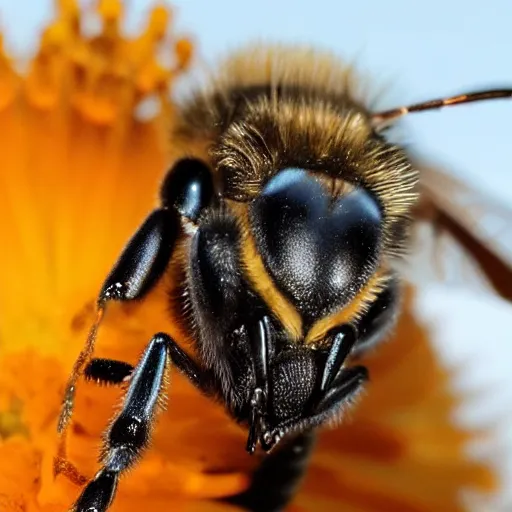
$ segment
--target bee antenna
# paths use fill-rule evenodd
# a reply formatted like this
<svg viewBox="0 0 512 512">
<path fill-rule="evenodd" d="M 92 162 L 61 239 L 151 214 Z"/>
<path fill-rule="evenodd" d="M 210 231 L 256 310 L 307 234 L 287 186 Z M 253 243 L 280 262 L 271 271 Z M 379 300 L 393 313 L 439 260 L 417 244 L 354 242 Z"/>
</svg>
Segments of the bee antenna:
<svg viewBox="0 0 512 512">
<path fill-rule="evenodd" d="M 493 89 L 469 93 L 465 93 L 458 95 L 446 98 L 435 99 L 407 106 L 404 106 L 376 113 L 371 116 L 371 122 L 375 129 L 380 130 L 397 119 L 411 113 L 439 109 L 445 107 L 452 106 L 481 101 L 508 98 L 512 97 L 512 88 L 506 88 L 504 89 Z"/>
</svg>

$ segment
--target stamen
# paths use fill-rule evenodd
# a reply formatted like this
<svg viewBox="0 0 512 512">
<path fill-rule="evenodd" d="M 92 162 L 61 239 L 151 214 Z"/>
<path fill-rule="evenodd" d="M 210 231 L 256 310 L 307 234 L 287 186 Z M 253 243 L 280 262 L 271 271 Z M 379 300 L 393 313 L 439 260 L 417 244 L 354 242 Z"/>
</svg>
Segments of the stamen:
<svg viewBox="0 0 512 512">
<path fill-rule="evenodd" d="M 84 347 L 75 362 L 65 390 L 64 398 L 58 424 L 58 432 L 63 439 L 73 411 L 76 388 L 77 381 L 83 374 L 85 368 L 92 356 L 97 335 L 98 330 L 104 315 L 105 310 L 105 306 L 98 306 L 97 315 L 96 319 L 90 330 Z"/>
</svg>

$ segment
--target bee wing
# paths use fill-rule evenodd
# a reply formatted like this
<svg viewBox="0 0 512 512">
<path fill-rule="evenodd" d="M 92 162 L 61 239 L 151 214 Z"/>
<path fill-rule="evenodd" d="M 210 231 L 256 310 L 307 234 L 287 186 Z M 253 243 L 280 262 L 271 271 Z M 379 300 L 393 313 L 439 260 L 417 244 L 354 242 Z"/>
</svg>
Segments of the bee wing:
<svg viewBox="0 0 512 512">
<path fill-rule="evenodd" d="M 512 320 L 512 209 L 474 187 L 437 169 L 423 168 L 421 197 L 412 234 L 411 258 L 406 260 L 406 273 L 415 286 L 411 311 L 417 321 L 427 329 L 430 341 L 443 364 L 451 371 L 451 384 L 461 398 L 456 414 L 459 424 L 491 433 L 489 437 L 479 439 L 472 446 L 476 458 L 490 465 L 502 483 L 497 492 L 488 497 L 472 496 L 472 504 L 479 510 L 512 511 L 512 426 L 510 416 L 512 408 L 512 381 L 510 373 L 510 346 L 511 336 L 508 327 Z"/>
<path fill-rule="evenodd" d="M 433 168 L 423 168 L 421 175 L 421 200 L 416 212 L 416 220 L 412 235 L 412 250 L 410 259 L 404 270 L 411 281 L 417 284 L 425 284 L 429 282 L 439 282 L 497 293 L 512 300 L 512 208 L 501 203 L 495 198 L 448 174 Z"/>
</svg>

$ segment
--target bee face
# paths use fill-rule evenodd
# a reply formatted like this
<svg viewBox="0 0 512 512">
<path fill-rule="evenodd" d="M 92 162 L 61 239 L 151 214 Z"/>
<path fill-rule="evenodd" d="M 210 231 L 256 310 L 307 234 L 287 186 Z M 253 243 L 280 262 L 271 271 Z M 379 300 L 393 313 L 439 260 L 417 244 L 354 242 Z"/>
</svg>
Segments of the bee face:
<svg viewBox="0 0 512 512">
<path fill-rule="evenodd" d="M 304 330 L 327 315 L 345 308 L 378 266 L 381 231 L 381 212 L 375 200 L 361 189 L 335 199 L 312 175 L 301 169 L 283 169 L 272 178 L 257 197 L 244 206 L 248 223 L 240 222 L 235 212 L 240 212 L 240 206 L 230 209 L 222 198 L 199 219 L 197 229 L 191 240 L 188 261 L 187 293 L 191 301 L 194 321 L 198 327 L 196 335 L 203 361 L 220 385 L 220 392 L 235 418 L 250 425 L 249 451 L 253 451 L 257 441 L 268 451 L 287 432 L 317 425 L 334 414 L 340 404 L 332 402 L 327 409 L 320 404 L 326 393 L 325 374 L 333 337 L 341 333 L 329 332 L 319 342 L 323 350 L 307 345 Z M 269 303 L 257 292 L 263 285 L 279 293 L 288 310 L 294 312 L 295 328 L 302 332 L 288 331 L 285 324 L 274 311 L 275 299 Z M 252 242 L 263 265 L 259 270 L 261 282 L 255 287 L 245 269 L 253 262 L 244 260 L 244 245 Z M 352 327 L 343 326 L 344 351 L 356 342 Z M 354 389 L 365 379 L 365 371 L 361 369 L 352 377 Z M 349 393 L 343 388 L 343 398 Z"/>
<path fill-rule="evenodd" d="M 326 88 L 294 62 L 282 71 L 275 86 L 268 79 L 260 84 L 228 83 L 193 98 L 182 107 L 174 138 L 188 148 L 202 140 L 207 141 L 197 158 L 178 159 L 162 186 L 162 204 L 173 204 L 183 176 L 191 176 L 189 196 L 197 185 L 194 172 L 184 167 L 210 169 L 201 191 L 208 190 L 199 215 L 194 215 L 194 233 L 187 241 L 182 273 L 187 276 L 179 295 L 188 297 L 188 329 L 196 343 L 200 361 L 212 380 L 211 392 L 223 402 L 236 420 L 249 426 L 248 451 L 253 452 L 258 444 L 267 452 L 287 434 L 300 432 L 336 418 L 340 409 L 354 398 L 367 376 L 365 367 L 346 367 L 350 355 L 382 337 L 394 321 L 398 291 L 392 263 L 405 243 L 409 211 L 415 200 L 416 173 L 401 150 L 389 144 L 372 129 L 369 116 L 349 95 L 345 87 Z M 178 304 L 177 318 L 184 319 Z"/>
</svg>

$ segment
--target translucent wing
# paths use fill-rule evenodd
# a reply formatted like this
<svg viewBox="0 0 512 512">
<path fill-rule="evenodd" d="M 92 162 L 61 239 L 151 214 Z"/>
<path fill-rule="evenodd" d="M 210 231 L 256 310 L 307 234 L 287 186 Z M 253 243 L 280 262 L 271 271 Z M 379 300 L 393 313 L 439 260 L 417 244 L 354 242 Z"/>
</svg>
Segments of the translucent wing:
<svg viewBox="0 0 512 512">
<path fill-rule="evenodd" d="M 512 511 L 512 432 L 510 418 L 512 395 L 510 372 L 510 325 L 512 318 L 512 208 L 473 186 L 437 169 L 423 166 L 421 176 L 421 199 L 415 214 L 411 252 L 403 270 L 415 286 L 413 317 L 428 329 L 430 341 L 444 365 L 452 370 L 452 384 L 462 398 L 457 409 L 457 421 L 469 428 L 480 428 L 493 434 L 486 440 L 475 441 L 474 451 L 496 471 L 502 484 L 489 501 L 476 502 L 473 495 L 469 510 Z"/>
<path fill-rule="evenodd" d="M 421 175 L 421 200 L 416 212 L 416 221 L 413 229 L 412 252 L 404 270 L 408 278 L 414 283 L 420 285 L 435 282 L 440 282 L 472 289 L 491 291 L 512 300 L 512 208 L 470 185 L 446 173 L 430 167 L 423 167 Z"/>
</svg>

